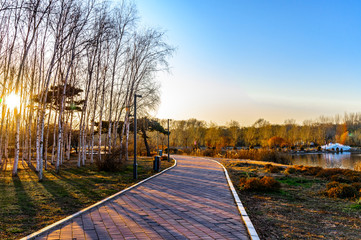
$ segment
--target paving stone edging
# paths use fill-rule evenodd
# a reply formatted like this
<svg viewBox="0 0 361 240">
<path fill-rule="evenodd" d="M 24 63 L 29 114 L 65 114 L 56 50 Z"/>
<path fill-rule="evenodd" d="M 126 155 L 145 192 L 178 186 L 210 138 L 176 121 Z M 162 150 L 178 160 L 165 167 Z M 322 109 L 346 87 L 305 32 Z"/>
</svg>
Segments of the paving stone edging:
<svg viewBox="0 0 361 240">
<path fill-rule="evenodd" d="M 245 224 L 248 232 L 252 240 L 258 240 L 260 239 L 244 207 L 236 191 L 230 178 L 227 170 L 223 165 L 223 164 L 213 159 L 207 159 L 217 163 L 222 166 L 223 169 L 229 186 L 234 198 L 235 202 L 237 205 L 238 209 Z"/>
<path fill-rule="evenodd" d="M 69 221 L 77 217 L 82 214 L 87 212 L 92 209 L 101 205 L 128 191 L 149 180 L 164 173 L 165 172 L 173 168 L 177 165 L 177 162 L 175 158 L 173 158 L 174 160 L 174 164 L 170 167 L 162 171 L 131 186 L 100 201 L 88 207 L 83 209 L 76 213 L 69 216 L 50 225 L 36 232 L 22 238 L 19 240 L 27 240 L 34 239 L 40 235 L 46 232 L 51 230 L 56 227 Z"/>
</svg>

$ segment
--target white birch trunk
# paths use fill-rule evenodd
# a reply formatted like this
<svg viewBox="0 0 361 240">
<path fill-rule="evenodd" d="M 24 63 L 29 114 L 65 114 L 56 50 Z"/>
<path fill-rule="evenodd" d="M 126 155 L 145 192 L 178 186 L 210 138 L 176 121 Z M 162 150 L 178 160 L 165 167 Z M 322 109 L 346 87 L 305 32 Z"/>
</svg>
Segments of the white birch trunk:
<svg viewBox="0 0 361 240">
<path fill-rule="evenodd" d="M 17 108 L 15 108 L 15 113 L 16 125 L 15 142 L 15 151 L 14 162 L 12 176 L 17 176 L 18 164 L 19 159 L 20 141 L 20 113 L 19 113 Z"/>
<path fill-rule="evenodd" d="M 93 150 L 94 146 L 94 120 L 92 121 L 91 132 L 91 144 L 90 149 L 91 153 L 90 151 L 91 160 L 90 161 L 92 165 L 94 162 Z"/>
<path fill-rule="evenodd" d="M 111 121 L 109 121 L 108 130 L 108 145 L 107 143 L 108 147 L 108 154 L 112 153 L 111 152 L 112 138 L 111 132 L 112 134 L 112 125 Z"/>
<path fill-rule="evenodd" d="M 59 112 L 58 121 L 58 131 L 57 148 L 57 152 L 56 167 L 56 171 L 58 174 L 59 170 L 61 154 L 62 138 L 62 120 L 61 115 L 62 117 L 62 111 Z"/>
<path fill-rule="evenodd" d="M 39 171 L 38 175 L 39 181 L 42 181 L 43 175 L 43 157 L 44 141 L 43 143 L 44 138 L 44 134 L 45 116 L 45 112 L 43 112 L 42 115 L 41 121 L 40 138 L 40 146 L 39 150 L 40 154 L 39 165 Z"/>
<path fill-rule="evenodd" d="M 47 160 L 48 150 L 47 152 L 48 148 L 48 143 L 50 128 L 50 123 L 51 115 L 52 111 L 50 107 L 49 113 L 47 125 L 47 129 L 45 141 L 44 147 L 45 151 L 44 161 L 45 163 L 45 170 L 47 170 L 48 161 Z"/>
<path fill-rule="evenodd" d="M 72 130 L 73 114 L 72 112 L 71 115 L 71 116 L 69 128 L 68 138 L 67 153 L 67 160 L 70 160 L 71 146 Z"/>
<path fill-rule="evenodd" d="M 100 110 L 100 115 L 98 127 L 98 159 L 100 163 L 101 159 L 101 146 L 102 140 L 101 142 L 102 126 L 102 119 L 101 121 L 102 114 L 102 110 Z"/>
<path fill-rule="evenodd" d="M 41 133 L 41 120 L 42 110 L 41 108 L 37 119 L 36 132 L 36 171 L 39 172 L 40 156 L 40 145 L 41 137 L 40 139 Z"/>
<path fill-rule="evenodd" d="M 56 132 L 57 126 L 56 124 L 58 112 L 56 110 L 55 113 L 56 111 L 54 121 L 53 137 L 52 153 L 51 162 L 51 164 L 54 164 L 55 154 L 55 148 L 57 143 L 56 140 Z"/>
<path fill-rule="evenodd" d="M 123 158 L 124 149 L 123 145 L 123 141 L 125 133 L 127 123 L 129 114 L 127 111 L 122 128 L 122 130 L 120 136 L 120 157 L 119 161 L 121 162 Z"/>
<path fill-rule="evenodd" d="M 28 135 L 28 163 L 29 167 L 31 165 L 32 155 L 32 136 L 31 129 L 32 121 L 31 114 L 29 111 L 29 118 Z"/>
<path fill-rule="evenodd" d="M 86 119 L 86 120 L 83 124 L 83 137 L 82 141 L 83 143 L 82 160 L 82 165 L 85 166 L 86 154 L 86 153 L 88 142 L 86 137 L 88 133 L 86 132 L 85 132 L 88 128 L 88 119 Z M 88 115 L 89 114 L 86 114 L 86 118 Z M 86 126 L 85 124 L 86 122 Z"/>
<path fill-rule="evenodd" d="M 5 137 L 4 155 L 6 160 L 8 160 L 8 146 L 9 138 L 9 134 L 6 134 Z M 11 116 L 9 110 L 7 112 L 7 119 L 5 128 L 5 132 L 8 133 L 9 133 L 10 118 Z"/>
</svg>

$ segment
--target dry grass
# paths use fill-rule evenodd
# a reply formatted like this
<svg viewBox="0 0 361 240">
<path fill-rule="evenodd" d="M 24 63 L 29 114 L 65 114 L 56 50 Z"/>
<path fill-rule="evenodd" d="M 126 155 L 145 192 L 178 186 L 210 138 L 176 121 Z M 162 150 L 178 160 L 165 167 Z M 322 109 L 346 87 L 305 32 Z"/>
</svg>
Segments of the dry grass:
<svg viewBox="0 0 361 240">
<path fill-rule="evenodd" d="M 359 193 L 357 189 L 352 185 L 344 183 L 341 183 L 334 181 L 329 183 L 326 186 L 325 194 L 329 197 L 338 198 L 350 198 L 350 199 L 359 197 Z"/>
<path fill-rule="evenodd" d="M 239 195 L 245 208 L 262 239 L 360 239 L 361 233 L 361 199 L 355 198 L 352 194 L 360 194 L 361 182 L 344 183 L 336 182 L 331 183 L 331 177 L 339 173 L 347 174 L 346 177 L 355 180 L 360 173 L 346 170 L 332 170 L 315 168 L 300 166 L 290 166 L 279 172 L 273 173 L 269 170 L 271 166 L 263 167 L 267 164 L 251 164 L 234 160 L 225 160 L 221 163 L 225 165 L 235 186 L 238 187 Z M 259 180 L 266 177 L 271 177 L 276 181 L 280 183 L 281 189 L 274 191 L 242 191 L 241 179 L 246 179 L 255 178 Z M 336 196 L 329 197 L 325 192 L 327 188 L 331 189 L 337 187 L 343 191 L 336 190 Z M 348 197 L 345 199 L 340 199 L 340 197 Z"/>
<path fill-rule="evenodd" d="M 285 164 L 290 164 L 291 161 L 289 155 L 270 149 L 265 149 L 233 150 L 229 151 L 221 150 L 210 149 L 202 150 L 198 149 L 194 151 L 186 151 L 184 150 L 183 154 L 193 155 L 197 156 L 216 157 L 234 159 L 250 159 L 256 161 L 270 162 L 274 163 Z"/>
<path fill-rule="evenodd" d="M 281 167 L 272 165 L 273 164 L 267 164 L 263 167 L 265 168 L 267 172 L 274 173 L 279 173 L 282 169 Z"/>
<path fill-rule="evenodd" d="M 239 188 L 240 190 L 249 191 L 260 191 L 264 192 L 271 191 L 276 191 L 280 189 L 280 183 L 277 181 L 272 177 L 265 176 L 261 178 L 254 177 L 248 178 L 244 178 L 244 177 L 239 180 Z"/>
</svg>

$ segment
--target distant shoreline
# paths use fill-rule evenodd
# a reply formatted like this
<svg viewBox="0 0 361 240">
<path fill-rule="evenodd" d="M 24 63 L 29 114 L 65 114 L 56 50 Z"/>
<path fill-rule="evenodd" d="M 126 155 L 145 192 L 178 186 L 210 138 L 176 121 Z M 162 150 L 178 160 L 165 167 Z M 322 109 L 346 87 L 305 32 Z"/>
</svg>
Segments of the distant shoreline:
<svg viewBox="0 0 361 240">
<path fill-rule="evenodd" d="M 352 153 L 361 153 L 361 150 L 359 149 L 356 150 L 342 151 L 337 151 L 339 152 L 330 150 L 324 151 L 310 150 L 298 151 L 286 151 L 283 153 L 287 153 L 293 155 L 297 155 L 314 154 L 335 154 Z"/>
</svg>

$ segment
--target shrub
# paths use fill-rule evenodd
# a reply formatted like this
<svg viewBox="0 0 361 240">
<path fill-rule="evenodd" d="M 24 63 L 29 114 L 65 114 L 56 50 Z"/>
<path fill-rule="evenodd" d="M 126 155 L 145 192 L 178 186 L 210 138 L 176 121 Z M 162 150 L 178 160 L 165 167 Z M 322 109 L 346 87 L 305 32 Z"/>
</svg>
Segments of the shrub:
<svg viewBox="0 0 361 240">
<path fill-rule="evenodd" d="M 272 167 L 274 165 L 270 164 L 265 164 L 264 167 L 266 169 L 268 169 Z"/>
<path fill-rule="evenodd" d="M 263 187 L 265 191 L 274 191 L 279 190 L 281 185 L 280 184 L 279 182 L 272 177 L 264 176 L 260 181 L 260 182 Z"/>
<path fill-rule="evenodd" d="M 119 160 L 120 155 L 121 151 L 120 149 L 121 148 L 113 150 L 110 154 L 106 154 L 99 162 L 99 159 L 97 157 L 96 164 L 96 165 L 99 171 L 114 172 L 118 171 L 125 165 L 125 161 L 123 158 Z"/>
<path fill-rule="evenodd" d="M 323 177 L 329 179 L 334 175 L 341 174 L 343 174 L 343 169 L 335 168 L 331 168 L 329 169 L 323 169 L 317 173 L 319 174 L 315 175 L 318 177 Z"/>
<path fill-rule="evenodd" d="M 186 149 L 188 148 L 184 149 L 183 149 L 181 153 L 182 154 L 190 155 L 192 153 L 192 149 Z"/>
<path fill-rule="evenodd" d="M 342 183 L 337 186 L 333 187 L 332 187 L 327 190 L 327 194 L 329 197 L 338 198 L 353 198 L 358 196 L 358 193 L 356 189 L 351 185 L 343 183 Z"/>
<path fill-rule="evenodd" d="M 180 149 L 175 148 L 171 148 L 170 146 L 169 150 L 171 154 L 179 154 Z"/>
<path fill-rule="evenodd" d="M 157 151 L 152 151 L 151 154 L 151 156 L 157 156 L 158 155 Z"/>
<path fill-rule="evenodd" d="M 296 168 L 292 167 L 287 167 L 285 171 L 284 170 L 285 174 L 292 174 L 296 173 Z"/>
<path fill-rule="evenodd" d="M 253 177 L 249 178 L 243 179 L 243 181 L 240 181 L 241 185 L 241 189 L 243 190 L 254 191 L 261 191 L 262 189 L 261 183 L 259 178 Z"/>
<path fill-rule="evenodd" d="M 270 177 L 264 176 L 264 177 L 260 179 L 255 177 L 249 178 L 241 178 L 240 181 L 240 188 L 241 190 L 252 191 L 275 191 L 280 189 L 280 183 L 277 181 L 272 177 Z"/>
<path fill-rule="evenodd" d="M 279 173 L 281 169 L 280 167 L 272 165 L 273 164 L 267 164 L 263 167 L 265 168 L 267 172 L 274 173 Z"/>
<path fill-rule="evenodd" d="M 323 171 L 323 168 L 319 167 L 312 167 L 300 165 L 295 166 L 295 168 L 296 171 L 301 173 L 305 175 L 309 175 L 314 176 L 318 174 L 322 169 Z"/>
<path fill-rule="evenodd" d="M 343 175 L 339 174 L 337 174 L 332 176 L 329 178 L 333 181 L 339 182 L 342 183 L 349 183 L 351 182 L 348 178 Z"/>
<path fill-rule="evenodd" d="M 221 157 L 241 159 L 247 159 L 259 161 L 273 162 L 277 163 L 286 164 L 290 164 L 291 160 L 288 155 L 281 152 L 275 150 L 261 149 L 255 149 L 251 147 L 249 150 L 241 149 L 243 150 L 232 150 L 230 151 L 218 150 L 215 148 L 203 150 L 199 149 L 195 150 L 189 149 L 178 150 L 178 154 L 193 155 L 201 156 L 214 157 Z"/>
<path fill-rule="evenodd" d="M 290 159 L 288 155 L 284 154 L 281 153 L 274 150 L 260 149 L 251 149 L 249 150 L 243 150 L 237 151 L 237 158 L 244 159 L 248 159 L 260 161 L 272 162 L 284 164 L 288 164 L 290 163 Z"/>
<path fill-rule="evenodd" d="M 239 185 L 242 186 L 244 185 L 248 178 L 246 177 L 241 177 L 239 181 Z"/>
<path fill-rule="evenodd" d="M 287 141 L 284 139 L 280 137 L 274 136 L 275 137 L 271 137 L 267 142 L 270 148 L 281 147 L 288 145 Z"/>
<path fill-rule="evenodd" d="M 299 165 L 294 167 L 296 171 L 305 175 L 310 175 L 318 177 L 327 179 L 333 181 L 342 182 L 344 183 L 361 182 L 361 173 L 357 171 L 355 171 L 348 169 L 333 168 L 329 169 L 324 169 L 320 167 L 311 167 Z M 285 173 L 287 173 L 286 170 Z"/>
<path fill-rule="evenodd" d="M 332 188 L 339 187 L 340 183 L 335 181 L 333 181 L 328 183 L 327 184 L 326 186 L 327 190 L 328 190 Z"/>
<path fill-rule="evenodd" d="M 271 151 L 262 149 L 258 151 L 258 155 L 256 159 L 254 160 L 258 160 L 262 161 L 279 163 L 284 164 L 289 164 L 290 162 L 290 158 L 289 160 L 288 156 L 273 150 Z"/>
<path fill-rule="evenodd" d="M 202 154 L 204 156 L 211 157 L 215 156 L 216 152 L 214 149 L 207 149 L 203 151 Z"/>
<path fill-rule="evenodd" d="M 168 156 L 166 155 L 162 155 L 160 159 L 160 160 L 164 161 L 162 160 L 168 160 Z"/>
<path fill-rule="evenodd" d="M 294 167 L 297 172 L 301 172 L 304 171 L 304 166 L 302 165 L 295 165 Z"/>
<path fill-rule="evenodd" d="M 360 191 L 361 189 L 361 183 L 359 182 L 355 182 L 351 184 L 357 191 Z"/>
<path fill-rule="evenodd" d="M 355 182 L 361 182 L 361 177 L 359 176 L 351 176 L 350 179 L 350 181 Z"/>
<path fill-rule="evenodd" d="M 318 174 L 322 169 L 323 171 L 323 168 L 319 167 L 306 167 L 305 170 L 308 175 L 314 176 Z"/>
</svg>

